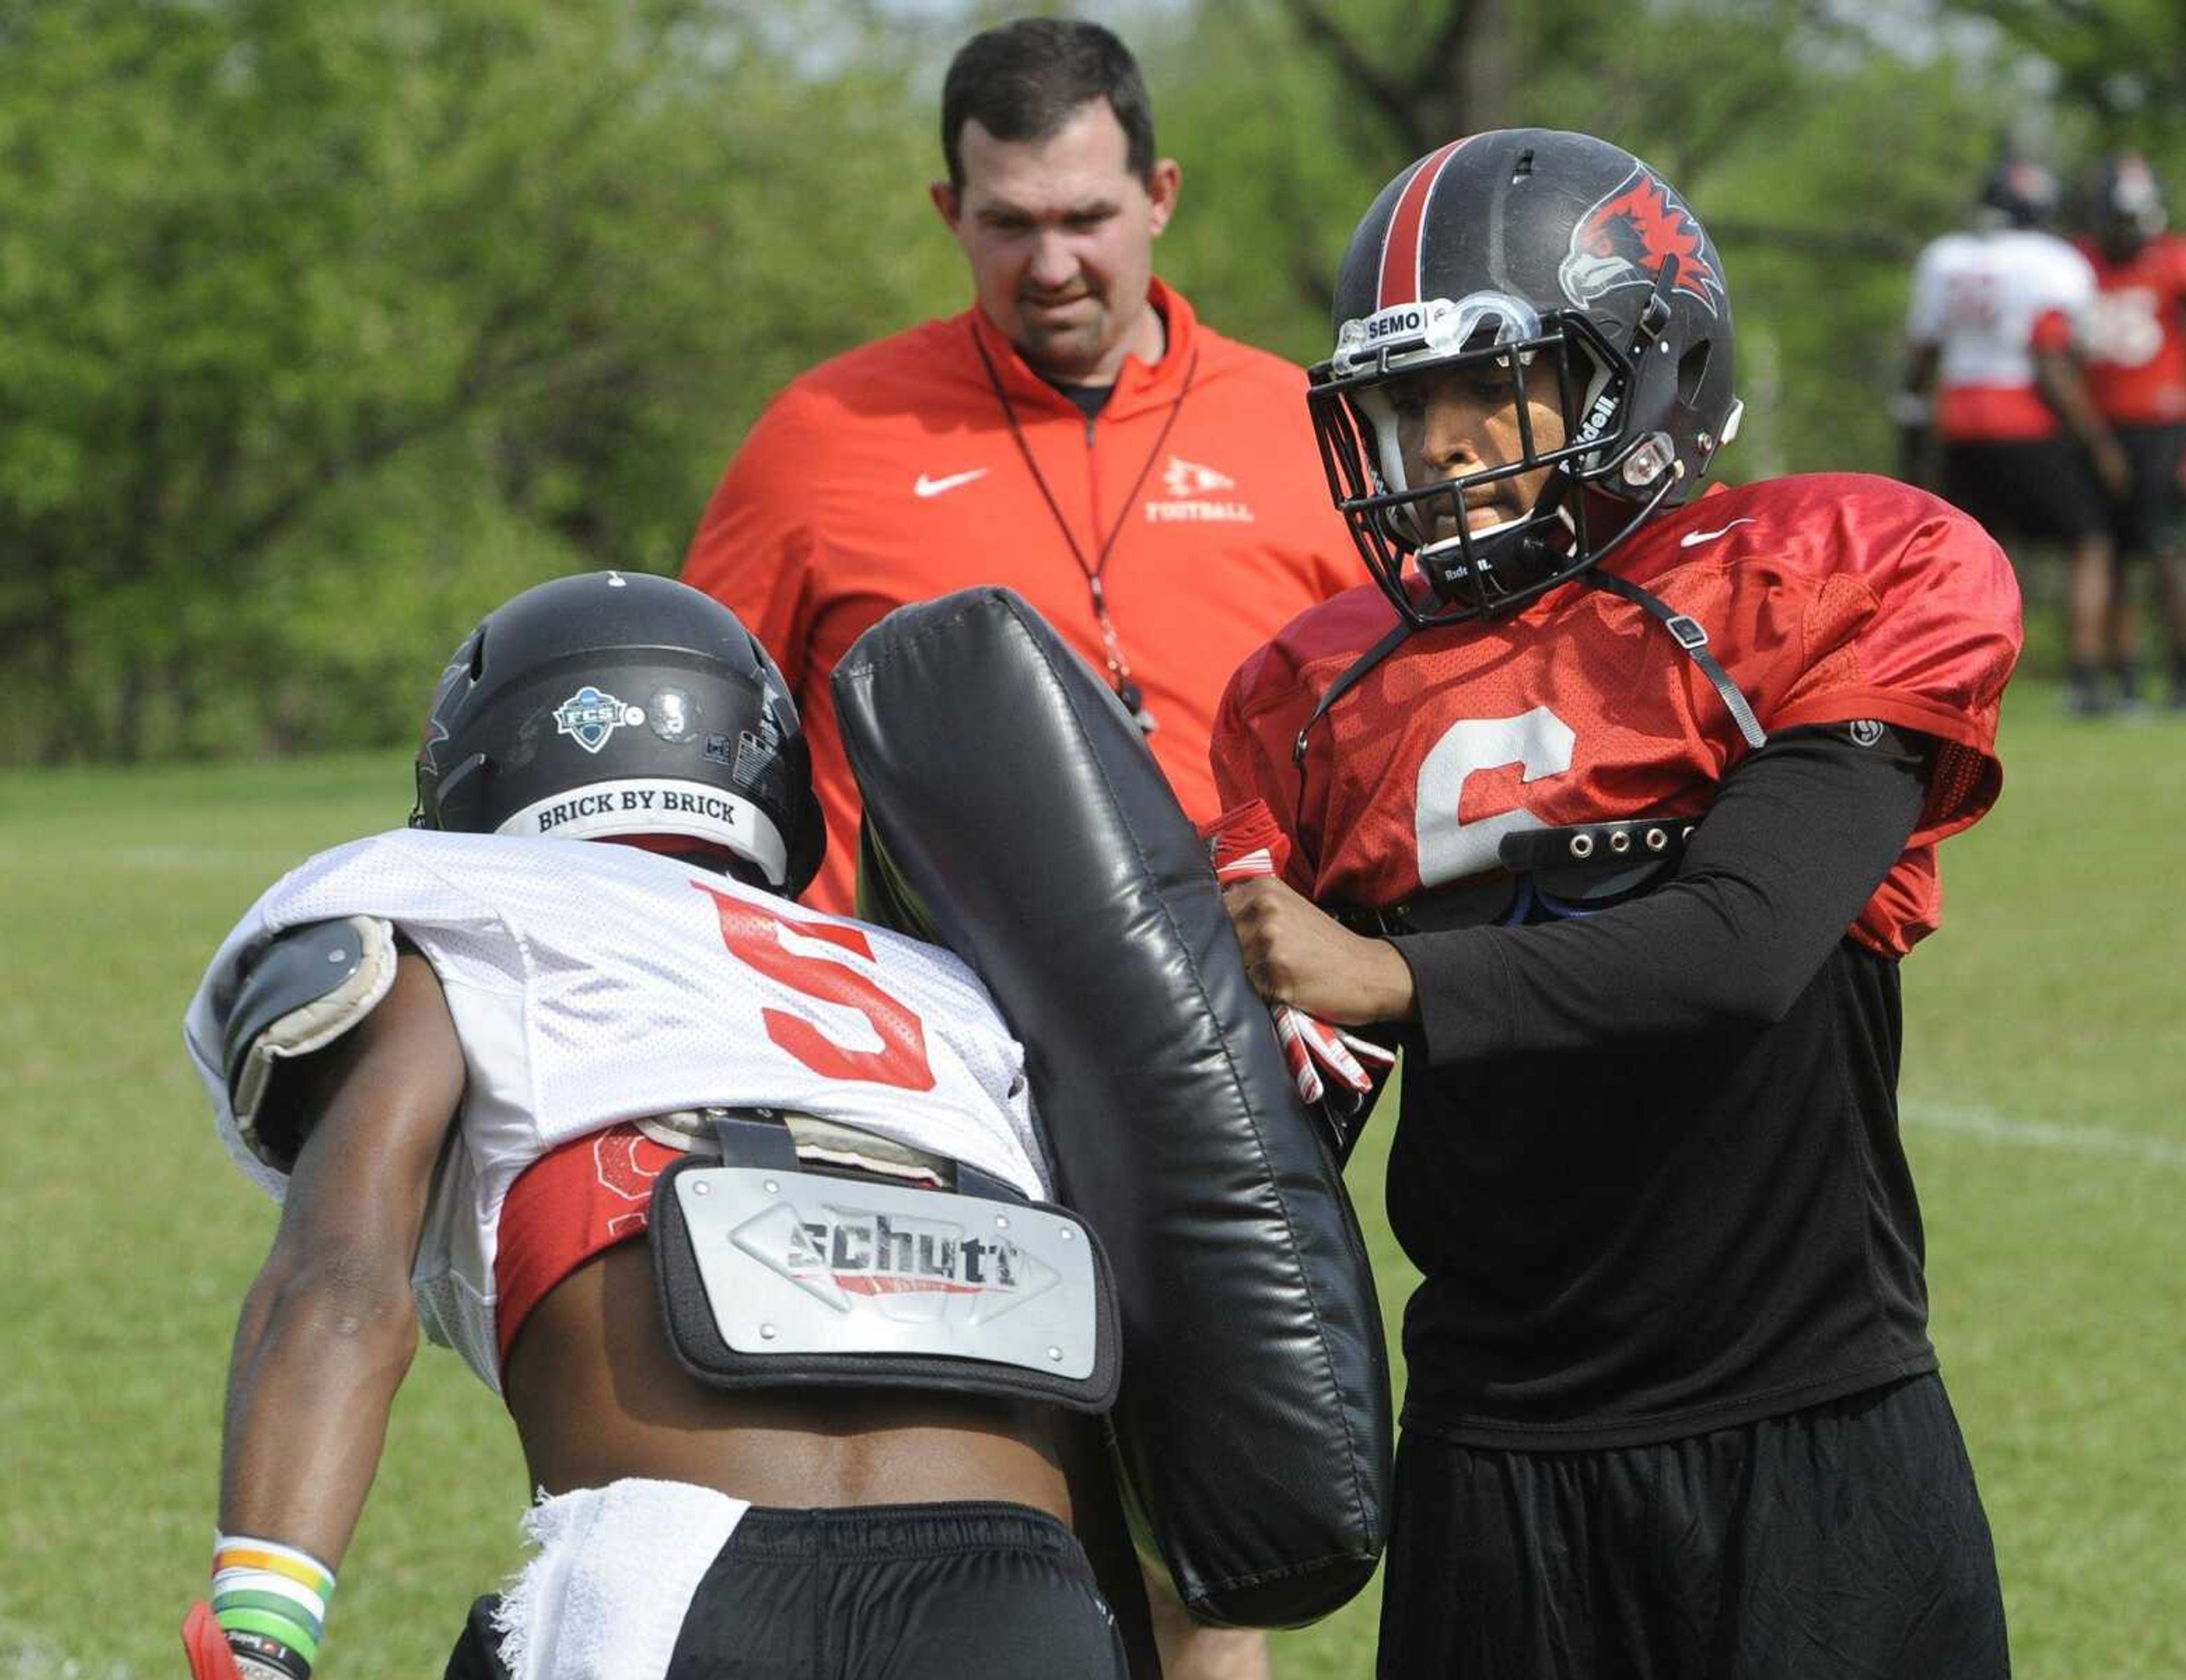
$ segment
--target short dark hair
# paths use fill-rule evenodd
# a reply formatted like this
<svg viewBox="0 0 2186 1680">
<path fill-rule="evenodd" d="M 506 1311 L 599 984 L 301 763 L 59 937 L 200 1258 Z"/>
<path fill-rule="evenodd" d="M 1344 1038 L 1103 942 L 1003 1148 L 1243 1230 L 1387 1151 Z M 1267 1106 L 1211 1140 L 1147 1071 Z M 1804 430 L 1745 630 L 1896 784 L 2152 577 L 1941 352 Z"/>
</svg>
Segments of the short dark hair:
<svg viewBox="0 0 2186 1680">
<path fill-rule="evenodd" d="M 1150 178 L 1155 160 L 1152 115 L 1137 63 L 1126 46 L 1110 31 L 1090 21 L 1028 17 L 981 31 L 958 50 L 945 76 L 942 104 L 942 141 L 950 186 L 961 191 L 964 181 L 960 139 L 965 123 L 974 119 L 995 139 L 1042 142 L 1059 132 L 1086 103 L 1105 98 L 1127 137 L 1127 167 L 1142 181 Z"/>
</svg>

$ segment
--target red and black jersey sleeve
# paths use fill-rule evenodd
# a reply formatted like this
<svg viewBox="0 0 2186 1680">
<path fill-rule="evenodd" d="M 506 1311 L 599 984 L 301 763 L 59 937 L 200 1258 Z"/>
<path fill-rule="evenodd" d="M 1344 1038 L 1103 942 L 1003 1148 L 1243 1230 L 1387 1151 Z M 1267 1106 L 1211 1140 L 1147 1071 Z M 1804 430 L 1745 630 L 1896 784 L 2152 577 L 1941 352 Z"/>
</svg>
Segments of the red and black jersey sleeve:
<svg viewBox="0 0 2186 1680">
<path fill-rule="evenodd" d="M 2021 649 L 2022 636 L 2019 590 L 2007 557 L 1980 526 L 1935 496 L 1885 479 L 1846 475 L 1800 482 L 1830 506 L 1815 509 L 1808 542 L 1816 580 L 1801 633 L 1801 669 L 1764 720 L 1769 731 L 1870 719 L 1917 732 L 1938 742 L 1928 798 L 1913 844 L 1928 845 L 1975 822 L 1993 804 L 2002 781 L 1994 744 L 2003 692 Z"/>
<path fill-rule="evenodd" d="M 1697 820 L 1751 750 L 1702 669 L 1640 608 L 1579 581 L 1511 616 L 1420 632 L 1390 653 L 1312 725 L 1302 759 L 1293 748 L 1320 700 L 1390 628 L 1394 613 L 1371 587 L 1348 593 L 1296 619 L 1233 678 L 1215 732 L 1214 773 L 1225 803 L 1264 798 L 1295 843 L 1286 879 L 1321 903 L 1386 907 L 1499 867 L 1499 838 L 1517 830 L 1644 817 Z M 2021 645 L 2018 593 L 2008 561 L 1978 526 L 1937 498 L 1885 479 L 1838 473 L 1771 481 L 1712 495 L 1651 523 L 1612 565 L 1707 629 L 1710 646 L 1769 734 L 1869 720 L 1933 742 L 1927 801 L 1910 843 L 1852 934 L 1873 950 L 1900 955 L 1935 927 L 1941 910 L 1933 847 L 1986 812 L 2001 786 L 1994 742 L 2002 692 Z"/>
<path fill-rule="evenodd" d="M 1323 852 L 1323 821 L 1332 768 L 1326 751 L 1299 757 L 1295 746 L 1325 688 L 1393 624 L 1393 613 L 1372 585 L 1361 585 L 1302 614 L 1275 640 L 1250 655 L 1230 677 L 1217 713 L 1210 745 L 1210 759 L 1220 804 L 1225 811 L 1261 798 L 1293 843 L 1281 873 L 1288 884 L 1310 897 L 1322 887 L 1315 861 Z"/>
</svg>

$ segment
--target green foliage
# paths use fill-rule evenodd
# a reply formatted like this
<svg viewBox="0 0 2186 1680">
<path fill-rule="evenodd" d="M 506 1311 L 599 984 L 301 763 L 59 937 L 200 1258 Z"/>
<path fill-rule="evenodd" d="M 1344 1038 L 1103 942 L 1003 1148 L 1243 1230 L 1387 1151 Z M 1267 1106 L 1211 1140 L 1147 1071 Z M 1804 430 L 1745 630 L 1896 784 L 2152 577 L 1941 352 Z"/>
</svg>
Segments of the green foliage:
<svg viewBox="0 0 2186 1680">
<path fill-rule="evenodd" d="M 1909 55 L 1797 0 L 1656 0 L 1640 20 L 1620 0 L 1567 0 L 1557 6 L 1418 5 L 1370 0 L 1341 8 L 1342 29 L 1370 66 L 1347 76 L 1296 23 L 1300 0 L 1243 0 L 1203 12 L 1198 31 L 1166 62 L 1189 78 L 1159 89 L 1165 145 L 1185 161 L 1190 198 L 1163 253 L 1166 265 L 1203 294 L 1208 316 L 1307 361 L 1327 353 L 1327 301 L 1344 240 L 1376 190 L 1426 145 L 1477 126 L 1527 124 L 1596 132 L 1647 158 L 1680 187 L 1716 235 L 1736 300 L 1746 431 L 1723 465 L 1735 479 L 1822 468 L 1892 471 L 1894 440 L 1882 404 L 1898 376 L 1907 275 L 1922 243 L 1962 221 L 2001 132 L 2009 64 Z M 1427 75 L 1435 17 L 1470 12 L 1494 32 Z M 1449 92 L 1477 52 L 1493 50 L 1502 72 L 1455 110 Z"/>
<path fill-rule="evenodd" d="M 0 3 L 0 661 L 14 704 L 0 763 L 282 752 L 401 740 L 437 660 L 476 614 L 521 584 L 583 566 L 673 570 L 723 462 L 767 397 L 814 361 L 965 300 L 961 260 L 926 204 L 939 67 L 967 30 L 1006 6 L 659 0 L 86 0 Z M 1604 132 L 1656 163 L 1685 189 L 1716 233 L 1736 295 L 1746 434 L 1723 463 L 1733 476 L 1894 465 L 1882 399 L 1897 379 L 1906 270 L 1922 241 L 1961 220 L 1975 181 L 2006 138 L 2033 138 L 2070 171 L 2105 146 L 2138 143 L 2186 196 L 2186 25 L 2172 1 L 1625 0 L 1146 1 L 1101 11 L 1138 48 L 1187 188 L 1159 260 L 1218 327 L 1309 362 L 1326 351 L 1328 288 L 1347 234 L 1375 190 L 1421 148 L 1469 127 L 1521 120 Z"/>
<path fill-rule="evenodd" d="M 425 673 L 470 617 L 518 583 L 587 564 L 671 569 L 694 524 L 698 496 L 766 395 L 816 352 L 851 343 L 932 288 L 927 242 L 894 237 L 928 216 L 900 166 L 913 114 L 894 69 L 860 67 L 814 83 L 733 8 L 602 0 L 172 4 L 88 0 L 77 7 L 22 8 L 6 25 L 10 96 L 0 107 L 0 649 L 19 701 L 7 753 L 53 760 L 387 738 L 408 730 Z"/>
<path fill-rule="evenodd" d="M 2148 913 L 2145 883 L 2162 880 L 2186 816 L 2186 781 L 2149 773 L 2186 748 L 2186 720 L 2088 727 L 2065 720 L 2057 690 L 2037 686 L 2011 695 L 2003 736 L 2009 787 L 1995 814 L 1944 849 L 1946 926 L 1907 961 L 1904 1115 L 1927 1226 L 1936 1334 L 1995 1529 L 2020 1673 L 2028 1680 L 2154 1680 L 2186 1670 L 2186 1484 L 2178 1394 L 2186 1380 L 2177 1209 L 2186 1162 L 2186 1023 L 2175 1005 L 2183 949 L 2176 919 Z M 8 859 L 8 938 L 0 945 L 0 1129 L 12 1142 L 0 1189 L 0 1318 L 11 1328 L 10 1359 L 0 1375 L 0 1677 L 175 1674 L 175 1625 L 202 1581 L 214 1506 L 222 1375 L 237 1308 L 272 1233 L 273 1212 L 225 1161 L 177 1038 L 179 1014 L 216 943 L 261 889 L 309 850 L 398 822 L 408 800 L 407 764 L 391 753 L 270 767 L 0 772 L 0 854 Z M 514 1521 L 529 1490 L 504 1412 L 444 1350 L 423 1350 L 397 1403 L 386 1459 L 343 1574 L 323 1673 L 328 1677 L 437 1673 L 469 1600 L 519 1562 Z M 1370 1671 L 1377 1588 L 1331 1619 L 1274 1642 L 1282 1680 L 1346 1680 Z M 1390 1115 L 1370 1126 L 1352 1172 L 1393 1337 L 1411 1280 L 1380 1212 Z M 75 1611 L 86 1556 L 134 1588 L 130 1615 L 87 1619 Z"/>
</svg>

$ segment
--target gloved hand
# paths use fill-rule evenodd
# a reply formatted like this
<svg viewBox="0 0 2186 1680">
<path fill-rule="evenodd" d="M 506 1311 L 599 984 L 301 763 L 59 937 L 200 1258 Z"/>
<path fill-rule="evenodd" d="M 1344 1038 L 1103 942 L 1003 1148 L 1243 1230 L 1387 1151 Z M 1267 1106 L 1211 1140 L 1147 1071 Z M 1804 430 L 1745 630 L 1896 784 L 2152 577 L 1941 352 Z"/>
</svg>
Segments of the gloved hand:
<svg viewBox="0 0 2186 1680">
<path fill-rule="evenodd" d="M 200 1599 L 193 1604 L 180 1630 L 189 1663 L 191 1680 L 291 1680 L 283 1670 L 234 1652 L 208 1604 Z"/>
<path fill-rule="evenodd" d="M 207 1604 L 200 1600 L 192 1605 L 180 1632 L 189 1662 L 192 1680 L 244 1680 L 227 1641 Z"/>
<path fill-rule="evenodd" d="M 1272 1009 L 1278 1039 L 1300 1096 L 1309 1106 L 1326 1098 L 1345 1113 L 1354 1112 L 1370 1098 L 1395 1061 L 1394 1053 L 1285 1003 Z M 1225 812 L 1200 828 L 1219 882 L 1225 884 L 1280 873 L 1289 855 L 1289 840 L 1264 800 L 1257 799 Z"/>
</svg>

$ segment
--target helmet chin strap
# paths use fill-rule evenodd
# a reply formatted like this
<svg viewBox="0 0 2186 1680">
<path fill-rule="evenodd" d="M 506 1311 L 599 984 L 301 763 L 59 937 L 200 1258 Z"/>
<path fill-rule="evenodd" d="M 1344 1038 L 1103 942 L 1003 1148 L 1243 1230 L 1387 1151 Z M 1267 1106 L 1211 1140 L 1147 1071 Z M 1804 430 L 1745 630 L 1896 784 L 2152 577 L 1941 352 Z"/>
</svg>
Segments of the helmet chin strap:
<svg viewBox="0 0 2186 1680">
<path fill-rule="evenodd" d="M 1582 580 L 1590 587 L 1604 590 L 1638 606 L 1664 626 L 1683 651 L 1696 663 L 1716 691 L 1750 748 L 1758 751 L 1768 739 L 1738 684 L 1708 651 L 1709 636 L 1706 628 L 1637 583 L 1598 567 L 1589 568 Z"/>
<path fill-rule="evenodd" d="M 1678 474 L 1668 473 L 1630 521 L 1603 546 L 1585 569 L 1567 580 L 1604 590 L 1638 606 L 1665 627 L 1681 649 L 1699 666 L 1719 696 L 1749 748 L 1758 750 L 1768 738 L 1740 688 L 1708 651 L 1707 630 L 1688 615 L 1679 613 L 1652 592 L 1606 569 L 1601 563 L 1645 525 L 1661 508 Z M 1396 624 L 1331 682 L 1294 738 L 1292 757 L 1302 781 L 1311 730 L 1337 702 L 1416 631 L 1439 626 L 1419 624 L 1400 613 Z M 1577 537 L 1578 532 L 1569 509 L 1559 501 L 1553 516 Z M 1522 540 L 1537 557 L 1546 551 L 1546 539 L 1534 535 Z M 1568 490 L 1572 480 L 1559 473 L 1561 488 Z"/>
<path fill-rule="evenodd" d="M 1572 543 L 1580 535 L 1566 500 L 1571 484 L 1567 475 L 1556 472 L 1530 511 L 1482 529 L 1453 535 L 1416 550 L 1413 563 L 1438 597 L 1453 604 L 1490 605 L 1487 590 L 1491 584 L 1505 594 L 1516 593 L 1558 568 L 1555 539 L 1559 532 Z M 1455 551 L 1464 561 L 1466 573 L 1477 585 L 1470 604 L 1441 585 L 1433 561 Z"/>
</svg>

